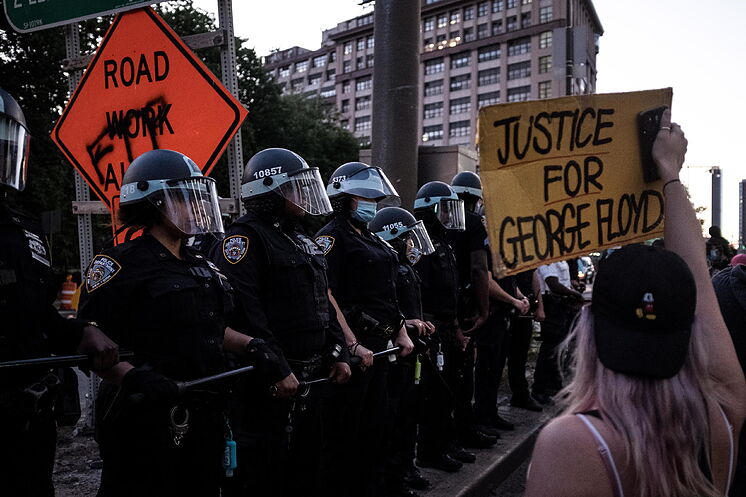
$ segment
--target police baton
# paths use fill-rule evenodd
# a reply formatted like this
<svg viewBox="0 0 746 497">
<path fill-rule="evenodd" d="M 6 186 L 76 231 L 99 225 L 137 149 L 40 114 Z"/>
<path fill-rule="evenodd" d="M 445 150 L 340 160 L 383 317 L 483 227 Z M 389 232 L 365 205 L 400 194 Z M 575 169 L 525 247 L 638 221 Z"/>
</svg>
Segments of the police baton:
<svg viewBox="0 0 746 497">
<path fill-rule="evenodd" d="M 195 387 L 219 381 L 241 375 L 254 370 L 255 366 L 247 366 L 209 376 L 194 380 L 183 382 L 176 382 L 180 393 L 183 393 Z"/>
<path fill-rule="evenodd" d="M 379 352 L 373 354 L 374 359 L 386 356 L 389 356 L 398 352 L 402 349 L 399 345 L 395 347 L 389 348 Z M 351 356 L 350 359 L 350 365 L 359 365 L 362 363 L 362 359 L 357 356 Z"/>
<path fill-rule="evenodd" d="M 56 356 L 0 362 L 0 369 L 27 367 L 45 367 L 49 368 L 68 367 L 90 367 L 91 361 L 91 356 L 80 354 L 82 355 Z M 119 354 L 120 361 L 134 357 L 134 352 L 126 351 L 121 351 Z"/>
</svg>

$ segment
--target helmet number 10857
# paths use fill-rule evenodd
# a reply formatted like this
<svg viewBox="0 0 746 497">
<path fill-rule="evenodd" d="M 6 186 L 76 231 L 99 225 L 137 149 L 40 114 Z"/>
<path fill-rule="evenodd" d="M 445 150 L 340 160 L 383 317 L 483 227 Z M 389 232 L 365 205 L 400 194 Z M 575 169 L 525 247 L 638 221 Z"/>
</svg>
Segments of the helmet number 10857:
<svg viewBox="0 0 746 497">
<path fill-rule="evenodd" d="M 282 168 L 278 166 L 278 167 L 267 168 L 267 169 L 257 171 L 257 172 L 253 173 L 255 179 L 259 179 L 278 174 L 282 173 Z"/>
</svg>

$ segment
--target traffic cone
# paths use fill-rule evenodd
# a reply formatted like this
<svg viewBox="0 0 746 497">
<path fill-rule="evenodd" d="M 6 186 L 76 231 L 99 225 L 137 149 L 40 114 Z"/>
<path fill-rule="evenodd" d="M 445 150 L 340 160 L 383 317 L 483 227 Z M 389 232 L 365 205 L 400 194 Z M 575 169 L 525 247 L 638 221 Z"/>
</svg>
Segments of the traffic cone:
<svg viewBox="0 0 746 497">
<path fill-rule="evenodd" d="M 60 310 L 73 310 L 73 297 L 76 292 L 77 288 L 76 283 L 72 281 L 72 275 L 66 275 L 66 281 L 62 283 L 61 295 L 61 299 Z"/>
</svg>

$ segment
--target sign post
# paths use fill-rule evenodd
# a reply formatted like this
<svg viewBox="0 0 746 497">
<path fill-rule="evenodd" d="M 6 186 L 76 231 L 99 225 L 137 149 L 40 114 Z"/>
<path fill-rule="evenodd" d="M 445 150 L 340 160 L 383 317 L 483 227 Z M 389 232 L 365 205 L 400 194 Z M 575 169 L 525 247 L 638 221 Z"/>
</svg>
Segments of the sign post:
<svg viewBox="0 0 746 497">
<path fill-rule="evenodd" d="M 123 174 L 131 162 L 142 153 L 155 149 L 172 149 L 190 156 L 202 169 L 204 174 L 208 175 L 246 118 L 247 111 L 158 15 L 150 7 L 117 15 L 103 39 L 74 94 L 52 132 L 52 139 L 96 194 L 111 211 L 117 206 Z"/>
<path fill-rule="evenodd" d="M 479 110 L 479 142 L 481 175 L 484 186 L 487 225 L 495 264 L 495 273 L 500 276 L 513 274 L 545 264 L 586 254 L 593 251 L 654 238 L 662 235 L 664 202 L 660 182 L 644 183 L 638 139 L 637 116 L 639 112 L 671 104 L 672 93 L 670 89 L 603 95 L 590 95 L 489 106 Z"/>
</svg>

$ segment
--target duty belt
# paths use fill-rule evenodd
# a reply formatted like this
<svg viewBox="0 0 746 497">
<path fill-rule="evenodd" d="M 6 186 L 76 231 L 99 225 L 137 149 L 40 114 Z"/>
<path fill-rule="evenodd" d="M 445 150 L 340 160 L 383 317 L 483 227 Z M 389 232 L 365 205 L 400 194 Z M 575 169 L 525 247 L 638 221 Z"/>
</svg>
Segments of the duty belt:
<svg viewBox="0 0 746 497">
<path fill-rule="evenodd" d="M 304 379 L 312 377 L 321 366 L 323 357 L 319 354 L 312 356 L 305 360 L 287 359 L 287 361 L 292 370 L 300 379 Z"/>
</svg>

